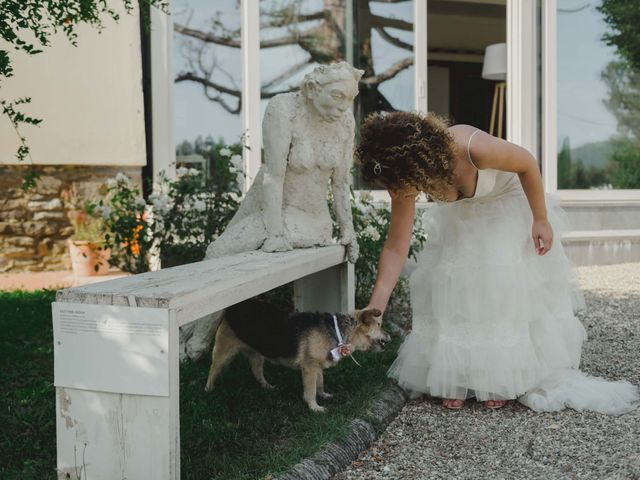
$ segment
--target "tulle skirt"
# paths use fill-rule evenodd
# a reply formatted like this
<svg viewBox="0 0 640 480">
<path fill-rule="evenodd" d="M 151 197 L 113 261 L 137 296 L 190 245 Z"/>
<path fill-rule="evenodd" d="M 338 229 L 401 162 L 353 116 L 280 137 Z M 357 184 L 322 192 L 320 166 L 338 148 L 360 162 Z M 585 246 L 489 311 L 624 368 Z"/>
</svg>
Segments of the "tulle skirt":
<svg viewBox="0 0 640 480">
<path fill-rule="evenodd" d="M 547 198 L 548 217 L 554 231 L 554 242 L 550 251 L 542 257 L 537 255 L 531 238 L 532 214 L 521 188 L 501 196 L 472 199 L 431 207 L 422 218 L 428 237 L 410 280 L 413 326 L 389 372 L 404 389 L 437 397 L 463 399 L 474 396 L 479 400 L 515 399 L 535 389 L 537 397 L 529 402 L 531 407 L 540 410 L 558 409 L 544 403 L 546 396 L 545 385 L 553 378 L 557 387 L 559 371 L 570 376 L 578 375 L 582 345 L 586 338 L 586 331 L 574 313 L 585 304 L 572 273 L 572 266 L 565 254 L 560 239 L 566 228 L 566 215 L 552 198 Z M 637 400 L 637 389 L 626 383 L 627 390 L 620 393 L 625 398 L 623 410 L 629 410 L 631 402 Z M 569 401 L 555 398 L 555 406 L 572 406 Z"/>
</svg>

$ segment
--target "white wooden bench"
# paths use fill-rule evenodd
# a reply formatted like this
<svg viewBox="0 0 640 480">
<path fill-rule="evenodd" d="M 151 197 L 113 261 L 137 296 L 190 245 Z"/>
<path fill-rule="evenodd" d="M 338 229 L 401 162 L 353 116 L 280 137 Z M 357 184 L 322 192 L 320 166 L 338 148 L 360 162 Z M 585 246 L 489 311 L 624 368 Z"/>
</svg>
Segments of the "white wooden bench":
<svg viewBox="0 0 640 480">
<path fill-rule="evenodd" d="M 300 310 L 347 311 L 354 308 L 354 266 L 345 262 L 345 249 L 342 245 L 277 253 L 250 252 L 60 291 L 53 306 L 54 340 L 54 383 L 56 387 L 57 447 L 58 478 L 99 480 L 132 479 L 180 479 L 178 330 L 180 326 L 286 283 L 294 281 L 294 305 Z"/>
</svg>

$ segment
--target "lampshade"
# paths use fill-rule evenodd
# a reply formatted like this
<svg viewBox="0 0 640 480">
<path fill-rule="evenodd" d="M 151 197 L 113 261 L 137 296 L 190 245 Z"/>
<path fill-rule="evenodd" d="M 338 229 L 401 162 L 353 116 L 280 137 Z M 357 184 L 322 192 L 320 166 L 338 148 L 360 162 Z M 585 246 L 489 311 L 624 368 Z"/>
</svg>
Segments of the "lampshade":
<svg viewBox="0 0 640 480">
<path fill-rule="evenodd" d="M 506 79 L 507 63 L 507 54 L 506 43 L 500 43 L 487 46 L 485 52 L 482 74 L 482 78 L 488 80 L 503 81 Z"/>
</svg>

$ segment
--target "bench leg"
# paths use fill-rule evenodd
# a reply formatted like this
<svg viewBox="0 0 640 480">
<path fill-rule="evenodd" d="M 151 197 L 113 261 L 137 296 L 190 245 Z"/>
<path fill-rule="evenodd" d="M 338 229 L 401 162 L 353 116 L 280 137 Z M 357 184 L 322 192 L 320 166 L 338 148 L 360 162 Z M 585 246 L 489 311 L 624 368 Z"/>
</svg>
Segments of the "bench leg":
<svg viewBox="0 0 640 480">
<path fill-rule="evenodd" d="M 355 285 L 354 266 L 350 263 L 344 263 L 331 268 L 300 279 L 294 282 L 294 304 L 297 311 L 304 311 L 352 312 L 355 307 Z"/>
<path fill-rule="evenodd" d="M 133 479 L 180 480 L 179 395 L 178 329 L 174 320 L 171 325 L 169 340 L 169 396 L 159 396 L 113 393 L 65 387 L 56 387 L 57 479 L 102 480 Z"/>
</svg>

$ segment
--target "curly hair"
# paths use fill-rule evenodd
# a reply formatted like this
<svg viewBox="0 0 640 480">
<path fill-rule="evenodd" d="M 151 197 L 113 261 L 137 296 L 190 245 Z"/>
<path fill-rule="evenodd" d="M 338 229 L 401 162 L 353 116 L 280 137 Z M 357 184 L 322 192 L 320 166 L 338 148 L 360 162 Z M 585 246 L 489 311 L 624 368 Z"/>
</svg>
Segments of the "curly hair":
<svg viewBox="0 0 640 480">
<path fill-rule="evenodd" d="M 453 185 L 453 138 L 447 130 L 448 122 L 435 114 L 424 115 L 406 112 L 377 112 L 368 116 L 361 129 L 360 142 L 355 151 L 355 158 L 365 181 L 383 186 L 389 190 L 401 192 L 415 190 L 422 191 L 432 198 L 443 200 L 447 189 Z"/>
</svg>

